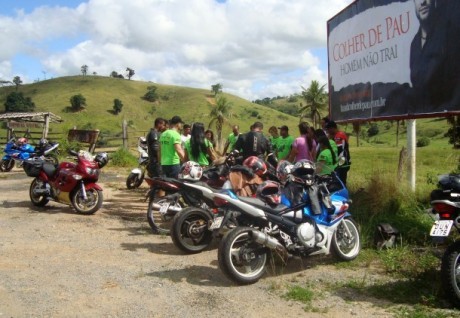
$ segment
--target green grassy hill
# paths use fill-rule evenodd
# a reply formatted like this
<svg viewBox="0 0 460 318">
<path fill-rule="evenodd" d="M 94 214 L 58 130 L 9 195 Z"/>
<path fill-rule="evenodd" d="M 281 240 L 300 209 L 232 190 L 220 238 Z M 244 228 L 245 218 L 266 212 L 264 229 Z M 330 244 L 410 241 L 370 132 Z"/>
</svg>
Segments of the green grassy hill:
<svg viewBox="0 0 460 318">
<path fill-rule="evenodd" d="M 180 115 L 186 123 L 201 121 L 207 126 L 211 118 L 208 116 L 215 102 L 214 97 L 210 90 L 198 89 L 115 78 L 96 76 L 72 76 L 57 78 L 20 86 L 19 91 L 27 97 L 31 97 L 36 106 L 36 111 L 49 111 L 63 118 L 64 122 L 58 125 L 54 123 L 51 128 L 54 132 L 64 132 L 73 127 L 91 129 L 98 129 L 102 132 L 115 133 L 120 133 L 123 119 L 127 120 L 131 128 L 138 131 L 147 131 L 152 125 L 155 117 L 163 117 L 168 119 L 175 115 Z M 286 124 L 294 131 L 298 121 L 297 117 L 290 116 L 264 106 L 258 105 L 238 97 L 225 93 L 223 94 L 232 105 L 231 111 L 233 115 L 229 120 L 229 125 L 224 128 L 224 136 L 231 132 L 230 124 L 239 124 L 242 132 L 247 131 L 250 125 L 255 121 L 263 122 L 267 130 L 272 125 L 280 126 Z M 70 98 L 77 94 L 82 94 L 86 99 L 87 106 L 85 110 L 78 112 L 70 112 Z M 158 101 L 153 103 L 141 99 L 146 94 L 148 86 L 156 86 L 160 97 Z M 0 88 L 0 111 L 4 111 L 4 105 L 7 95 L 16 88 L 11 86 Z M 117 98 L 123 102 L 122 112 L 117 115 L 112 114 L 113 102 Z"/>
</svg>

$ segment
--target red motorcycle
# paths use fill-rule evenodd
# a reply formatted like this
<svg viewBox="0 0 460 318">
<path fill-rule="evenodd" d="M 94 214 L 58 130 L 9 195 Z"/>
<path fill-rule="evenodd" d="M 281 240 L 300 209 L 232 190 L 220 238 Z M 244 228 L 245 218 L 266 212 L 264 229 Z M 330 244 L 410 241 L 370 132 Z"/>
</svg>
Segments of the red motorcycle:
<svg viewBox="0 0 460 318">
<path fill-rule="evenodd" d="M 32 204 L 36 206 L 44 206 L 51 200 L 61 203 L 70 205 L 74 207 L 76 211 L 82 214 L 94 214 L 101 206 L 103 201 L 102 188 L 96 183 L 99 177 L 100 169 L 106 165 L 108 161 L 107 152 L 99 153 L 94 156 L 85 151 L 76 152 L 71 150 L 69 154 L 76 157 L 76 162 L 62 162 L 57 166 L 41 158 L 37 158 L 29 159 L 24 161 L 23 168 L 27 175 L 34 178 L 30 186 L 29 194 Z"/>
</svg>

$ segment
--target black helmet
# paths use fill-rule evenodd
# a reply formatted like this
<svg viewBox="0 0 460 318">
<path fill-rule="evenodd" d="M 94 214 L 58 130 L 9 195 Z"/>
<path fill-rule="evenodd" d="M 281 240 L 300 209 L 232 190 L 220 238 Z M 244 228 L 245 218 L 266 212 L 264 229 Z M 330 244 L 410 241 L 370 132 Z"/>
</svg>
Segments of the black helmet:
<svg viewBox="0 0 460 318">
<path fill-rule="evenodd" d="M 99 167 L 99 168 L 103 168 L 108 162 L 109 160 L 108 156 L 106 152 L 102 152 L 97 154 L 96 155 L 94 161 L 98 163 Z"/>
<path fill-rule="evenodd" d="M 281 203 L 281 193 L 280 184 L 276 182 L 268 180 L 266 181 L 265 181 L 257 187 L 256 195 L 262 200 L 268 204 L 271 205 L 277 205 Z"/>
<path fill-rule="evenodd" d="M 302 159 L 295 164 L 292 172 L 293 180 L 294 182 L 301 183 L 307 185 L 312 185 L 314 181 L 315 177 L 315 172 L 316 168 L 314 163 L 305 159 Z"/>
</svg>

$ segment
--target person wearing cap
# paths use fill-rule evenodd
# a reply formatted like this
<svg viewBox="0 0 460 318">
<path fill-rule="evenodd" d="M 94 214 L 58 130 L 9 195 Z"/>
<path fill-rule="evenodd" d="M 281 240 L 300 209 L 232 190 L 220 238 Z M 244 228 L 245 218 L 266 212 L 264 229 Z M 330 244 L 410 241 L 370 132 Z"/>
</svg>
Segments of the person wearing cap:
<svg viewBox="0 0 460 318">
<path fill-rule="evenodd" d="M 338 129 L 337 124 L 333 121 L 329 121 L 325 127 L 327 131 L 329 138 L 334 140 L 337 146 L 338 150 L 338 161 L 343 162 L 336 169 L 337 174 L 341 181 L 346 185 L 347 179 L 347 175 L 350 168 L 351 160 L 351 155 L 350 157 L 348 138 L 346 134 Z"/>
<path fill-rule="evenodd" d="M 279 126 L 280 133 L 280 137 L 278 142 L 277 155 L 278 160 L 287 160 L 291 151 L 291 148 L 294 141 L 293 137 L 289 135 L 289 127 L 285 125 L 284 125 L 280 127 Z"/>
<path fill-rule="evenodd" d="M 180 170 L 180 163 L 185 159 L 185 154 L 181 144 L 181 137 L 180 133 L 183 123 L 182 119 L 178 116 L 174 116 L 170 121 L 170 125 L 169 129 L 162 133 L 160 137 L 160 152 L 161 164 L 163 173 L 166 177 L 173 178 L 178 178 Z"/>
</svg>

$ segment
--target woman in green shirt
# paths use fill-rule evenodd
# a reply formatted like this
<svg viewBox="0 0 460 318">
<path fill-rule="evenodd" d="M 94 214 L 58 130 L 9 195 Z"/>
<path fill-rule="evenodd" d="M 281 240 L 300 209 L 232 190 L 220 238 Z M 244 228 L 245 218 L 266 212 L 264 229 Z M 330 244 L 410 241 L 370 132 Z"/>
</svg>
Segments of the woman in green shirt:
<svg viewBox="0 0 460 318">
<path fill-rule="evenodd" d="M 325 136 L 319 136 L 318 141 L 320 148 L 316 160 L 316 173 L 319 175 L 330 174 L 334 171 L 337 166 L 337 157 L 334 150 L 332 148 L 328 138 Z"/>
<path fill-rule="evenodd" d="M 191 160 L 197 162 L 202 166 L 206 166 L 210 165 L 208 158 L 210 158 L 211 162 L 216 159 L 213 149 L 212 143 L 207 139 L 205 137 L 205 129 L 203 123 L 197 122 L 192 125 L 191 134 L 191 138 L 185 142 L 185 161 Z"/>
</svg>

